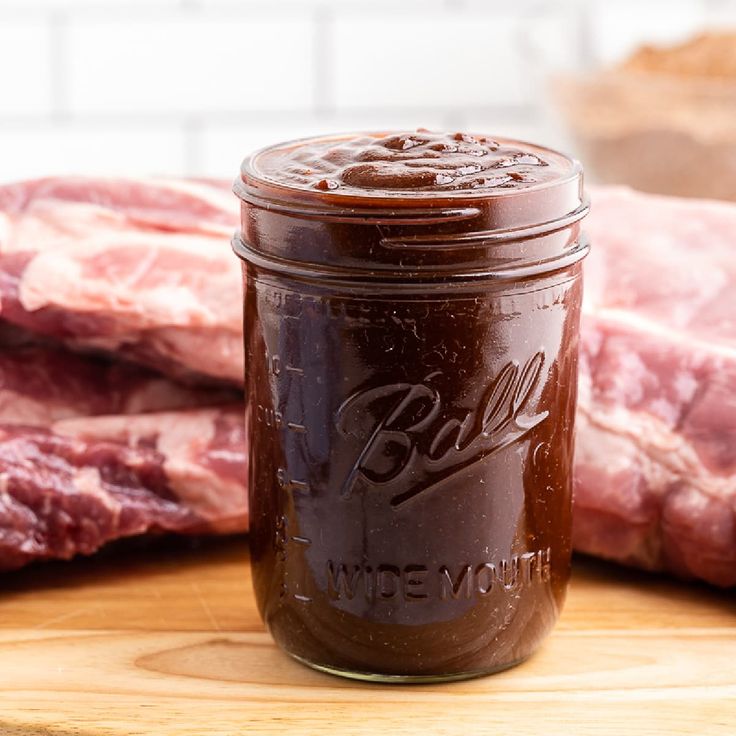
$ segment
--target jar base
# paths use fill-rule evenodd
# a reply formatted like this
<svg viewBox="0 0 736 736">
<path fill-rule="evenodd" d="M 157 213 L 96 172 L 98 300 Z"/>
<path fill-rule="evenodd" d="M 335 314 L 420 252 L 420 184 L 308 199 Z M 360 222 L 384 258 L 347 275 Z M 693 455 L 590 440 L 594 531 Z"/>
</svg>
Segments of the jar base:
<svg viewBox="0 0 736 736">
<path fill-rule="evenodd" d="M 528 656 L 497 666 L 486 669 L 447 674 L 433 675 L 410 675 L 370 673 L 343 669 L 315 663 L 294 654 L 288 653 L 293 659 L 310 668 L 324 673 L 348 679 L 379 684 L 436 684 L 474 679 L 495 674 L 514 667 L 524 662 Z"/>
</svg>

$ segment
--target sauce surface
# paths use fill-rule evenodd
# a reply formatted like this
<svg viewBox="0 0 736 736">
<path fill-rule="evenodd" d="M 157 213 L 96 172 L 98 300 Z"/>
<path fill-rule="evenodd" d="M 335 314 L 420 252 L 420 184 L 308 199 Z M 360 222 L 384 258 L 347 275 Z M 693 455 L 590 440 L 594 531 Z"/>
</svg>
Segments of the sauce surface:
<svg viewBox="0 0 736 736">
<path fill-rule="evenodd" d="M 271 182 L 294 188 L 366 196 L 376 195 L 433 196 L 440 194 L 490 194 L 531 188 L 557 181 L 575 173 L 575 167 L 569 159 L 551 150 L 530 144 L 465 133 L 441 133 L 420 129 L 415 132 L 356 134 L 298 141 L 267 149 L 256 156 L 253 165 L 255 174 Z"/>
</svg>

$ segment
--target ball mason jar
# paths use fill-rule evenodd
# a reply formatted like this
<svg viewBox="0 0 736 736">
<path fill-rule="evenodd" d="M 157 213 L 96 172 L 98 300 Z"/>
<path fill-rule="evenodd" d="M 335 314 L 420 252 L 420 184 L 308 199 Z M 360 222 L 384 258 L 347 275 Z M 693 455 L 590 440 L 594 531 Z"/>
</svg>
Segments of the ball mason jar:
<svg viewBox="0 0 736 736">
<path fill-rule="evenodd" d="M 549 149 L 506 140 L 496 144 L 546 161 L 544 181 L 468 190 L 392 189 L 390 175 L 366 188 L 294 181 L 291 159 L 352 145 L 356 135 L 294 141 L 265 149 L 245 160 L 234 189 L 242 204 L 242 225 L 232 244 L 243 262 L 246 395 L 249 409 L 251 564 L 259 610 L 276 643 L 294 658 L 323 671 L 368 680 L 405 682 L 462 679 L 501 670 L 528 658 L 553 627 L 565 598 L 571 559 L 571 486 L 582 259 L 589 250 L 579 226 L 587 210 L 579 163 Z M 395 139 L 389 133 L 361 134 L 369 146 Z"/>
</svg>

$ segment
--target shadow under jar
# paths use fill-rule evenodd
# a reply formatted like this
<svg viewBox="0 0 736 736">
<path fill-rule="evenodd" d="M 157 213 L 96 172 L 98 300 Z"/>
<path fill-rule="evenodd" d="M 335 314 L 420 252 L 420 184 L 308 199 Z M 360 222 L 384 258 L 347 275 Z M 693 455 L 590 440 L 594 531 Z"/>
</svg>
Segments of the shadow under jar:
<svg viewBox="0 0 736 736">
<path fill-rule="evenodd" d="M 403 682 L 453 680 L 494 672 L 520 662 L 532 653 L 555 624 L 565 596 L 571 557 L 571 482 L 582 259 L 589 250 L 579 231 L 586 209 L 580 164 L 552 150 L 510 140 L 422 131 L 414 133 L 367 133 L 315 138 L 268 147 L 245 160 L 235 190 L 242 203 L 242 228 L 233 245 L 243 262 L 247 401 L 249 410 L 251 547 L 253 576 L 259 609 L 276 642 L 293 657 L 318 669 L 354 678 Z"/>
</svg>

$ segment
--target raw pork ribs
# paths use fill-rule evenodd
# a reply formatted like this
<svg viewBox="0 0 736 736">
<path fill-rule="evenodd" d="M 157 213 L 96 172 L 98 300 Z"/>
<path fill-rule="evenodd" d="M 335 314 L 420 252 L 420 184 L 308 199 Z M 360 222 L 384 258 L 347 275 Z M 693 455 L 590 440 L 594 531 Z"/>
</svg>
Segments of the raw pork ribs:
<svg viewBox="0 0 736 736">
<path fill-rule="evenodd" d="M 594 246 L 587 262 L 575 474 L 574 545 L 578 550 L 652 570 L 663 570 L 725 586 L 736 585 L 736 207 L 730 204 L 637 194 L 624 188 L 594 191 L 592 212 L 585 226 Z"/>
</svg>

